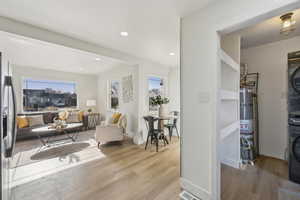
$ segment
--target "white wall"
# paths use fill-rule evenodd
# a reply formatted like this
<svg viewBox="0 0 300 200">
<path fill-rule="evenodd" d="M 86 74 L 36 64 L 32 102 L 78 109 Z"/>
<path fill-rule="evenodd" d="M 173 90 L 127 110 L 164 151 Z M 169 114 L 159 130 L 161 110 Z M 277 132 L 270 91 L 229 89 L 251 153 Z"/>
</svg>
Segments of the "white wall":
<svg viewBox="0 0 300 200">
<path fill-rule="evenodd" d="M 96 94 L 97 90 L 97 76 L 93 75 L 88 75 L 71 73 L 52 70 L 38 69 L 39 68 L 28 67 L 13 65 L 12 68 L 14 82 L 15 86 L 17 103 L 17 110 L 20 114 L 22 111 L 22 100 L 21 102 L 22 94 L 22 82 L 23 78 L 30 78 L 40 80 L 52 80 L 59 81 L 76 82 L 76 90 L 78 97 L 78 104 L 80 109 L 88 109 L 86 106 L 86 100 L 91 99 L 98 99 Z M 97 111 L 95 106 L 92 110 Z"/>
<path fill-rule="evenodd" d="M 241 62 L 248 64 L 248 68 L 249 72 L 259 72 L 259 90 L 258 94 L 259 108 L 259 119 L 260 127 L 259 125 L 260 153 L 263 155 L 269 156 L 281 159 L 285 159 L 285 152 L 288 142 L 287 137 L 288 139 L 287 119 L 288 121 L 287 94 L 288 83 L 287 76 L 287 66 L 288 61 L 287 57 L 288 53 L 300 50 L 300 37 L 296 37 L 294 38 L 280 41 L 242 50 L 241 57 Z"/>
<path fill-rule="evenodd" d="M 219 117 L 217 107 L 218 92 L 220 87 L 220 64 L 217 53 L 220 46 L 218 31 L 228 32 L 237 30 L 246 26 L 280 14 L 283 12 L 296 7 L 290 3 L 300 3 L 296 0 L 242 0 L 228 0 L 226 1 L 216 1 L 205 7 L 192 15 L 183 18 L 181 22 L 181 88 L 181 122 L 182 145 L 181 181 L 182 187 L 191 192 L 202 199 L 220 199 L 220 168 L 218 148 L 217 144 L 218 136 L 217 132 L 219 123 L 218 122 Z"/>
<path fill-rule="evenodd" d="M 108 82 L 114 80 L 119 81 L 121 85 L 120 86 L 121 91 L 120 96 L 119 109 L 118 111 L 126 114 L 127 118 L 127 134 L 131 137 L 137 132 L 138 128 L 138 102 L 139 98 L 138 93 L 138 66 L 131 66 L 121 65 L 112 69 L 99 74 L 98 77 L 98 90 L 97 88 L 98 102 L 99 102 L 98 107 L 99 111 L 109 117 L 114 111 L 108 109 Z M 133 77 L 133 101 L 124 104 L 122 93 L 122 78 L 130 75 L 134 76 Z"/>
<path fill-rule="evenodd" d="M 180 98 L 179 94 L 180 89 L 179 74 L 179 68 L 172 68 L 172 70 L 166 67 L 158 65 L 152 65 L 147 63 L 140 64 L 142 65 L 128 66 L 123 65 L 118 66 L 113 69 L 99 74 L 98 79 L 98 96 L 99 108 L 100 112 L 105 113 L 106 116 L 110 116 L 113 111 L 109 110 L 107 104 L 107 88 L 108 81 L 115 80 L 121 81 L 123 76 L 133 75 L 134 97 L 134 101 L 128 103 L 124 103 L 121 95 L 119 111 L 127 114 L 128 120 L 128 124 L 127 133 L 131 136 L 138 135 L 142 138 L 141 142 L 145 141 L 147 136 L 147 132 L 144 121 L 143 116 L 144 116 L 149 114 L 148 89 L 148 80 L 149 76 L 155 76 L 163 78 L 165 82 L 166 90 L 166 96 L 170 98 L 169 110 L 176 110 L 180 111 Z"/>
</svg>

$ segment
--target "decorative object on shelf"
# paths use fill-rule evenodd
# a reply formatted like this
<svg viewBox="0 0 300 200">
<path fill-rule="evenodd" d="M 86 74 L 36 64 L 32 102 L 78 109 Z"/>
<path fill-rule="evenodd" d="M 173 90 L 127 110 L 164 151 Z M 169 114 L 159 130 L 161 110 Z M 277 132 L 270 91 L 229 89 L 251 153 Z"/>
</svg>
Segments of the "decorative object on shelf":
<svg viewBox="0 0 300 200">
<path fill-rule="evenodd" d="M 132 101 L 133 101 L 133 76 L 131 75 L 127 76 L 122 78 L 122 87 L 123 101 L 124 103 L 128 103 Z"/>
<path fill-rule="evenodd" d="M 96 100 L 92 99 L 86 101 L 86 106 L 88 107 L 92 107 L 96 106 Z M 90 114 L 92 112 L 92 108 L 89 108 L 88 111 Z"/>
<path fill-rule="evenodd" d="M 168 112 L 167 105 L 165 105 L 169 103 L 169 99 L 166 97 L 161 97 L 160 95 L 156 95 L 158 96 L 152 97 L 150 99 L 150 104 L 153 106 L 159 106 L 159 115 L 160 117 L 167 116 L 168 116 Z"/>
<path fill-rule="evenodd" d="M 287 35 L 296 29 L 296 25 L 295 27 L 296 21 L 292 19 L 293 13 L 291 12 L 286 14 L 285 14 L 280 17 L 280 18 L 282 21 L 282 26 L 280 30 L 280 34 L 285 35 Z"/>
</svg>

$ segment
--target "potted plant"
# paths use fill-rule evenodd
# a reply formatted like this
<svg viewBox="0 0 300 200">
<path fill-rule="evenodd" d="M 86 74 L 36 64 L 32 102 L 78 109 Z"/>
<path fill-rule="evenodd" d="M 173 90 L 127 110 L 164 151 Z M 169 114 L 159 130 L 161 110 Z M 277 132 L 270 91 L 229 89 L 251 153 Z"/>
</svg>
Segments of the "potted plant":
<svg viewBox="0 0 300 200">
<path fill-rule="evenodd" d="M 159 115 L 160 117 L 167 116 L 168 114 L 167 108 L 166 105 L 167 104 L 169 103 L 169 99 L 165 97 L 161 97 L 161 95 L 158 95 L 154 97 L 150 97 L 150 105 L 155 106 L 159 106 Z"/>
</svg>

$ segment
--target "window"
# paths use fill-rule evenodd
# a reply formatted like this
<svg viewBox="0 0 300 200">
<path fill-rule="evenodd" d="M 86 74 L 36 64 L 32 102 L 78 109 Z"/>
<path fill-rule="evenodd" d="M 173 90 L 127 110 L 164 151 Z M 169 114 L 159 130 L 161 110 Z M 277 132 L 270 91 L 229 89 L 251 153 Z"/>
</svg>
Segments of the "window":
<svg viewBox="0 0 300 200">
<path fill-rule="evenodd" d="M 41 80 L 25 79 L 23 82 L 23 109 L 25 112 L 48 111 L 52 111 L 57 110 L 61 108 L 77 108 L 77 103 L 76 84 L 74 83 L 65 82 L 51 81 Z"/>
<path fill-rule="evenodd" d="M 120 87 L 120 82 L 118 81 L 110 81 L 109 84 L 109 96 L 108 105 L 109 109 L 111 109 L 115 110 L 119 108 L 119 103 Z"/>
<path fill-rule="evenodd" d="M 148 87 L 149 105 L 149 111 L 152 112 L 158 111 L 158 107 L 150 104 L 150 99 L 151 97 L 155 97 L 159 95 L 162 96 L 164 96 L 163 93 L 164 86 L 163 79 L 158 77 L 149 77 L 148 80 Z"/>
</svg>

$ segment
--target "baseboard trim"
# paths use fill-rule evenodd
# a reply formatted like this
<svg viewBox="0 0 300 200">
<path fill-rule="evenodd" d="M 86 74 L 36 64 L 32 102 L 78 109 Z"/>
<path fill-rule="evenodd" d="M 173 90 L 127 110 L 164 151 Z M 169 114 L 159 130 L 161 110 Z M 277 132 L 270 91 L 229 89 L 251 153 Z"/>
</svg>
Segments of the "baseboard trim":
<svg viewBox="0 0 300 200">
<path fill-rule="evenodd" d="M 203 189 L 198 186 L 197 186 L 190 181 L 186 179 L 181 177 L 180 180 L 180 184 L 182 188 L 183 189 L 195 196 L 201 199 L 202 200 L 210 200 L 212 199 L 210 194 L 207 190 Z"/>
<path fill-rule="evenodd" d="M 222 159 L 221 163 L 222 161 L 222 163 L 231 167 L 238 168 L 236 169 L 240 168 L 240 163 L 241 162 L 230 159 L 227 159 L 226 158 Z"/>
</svg>

